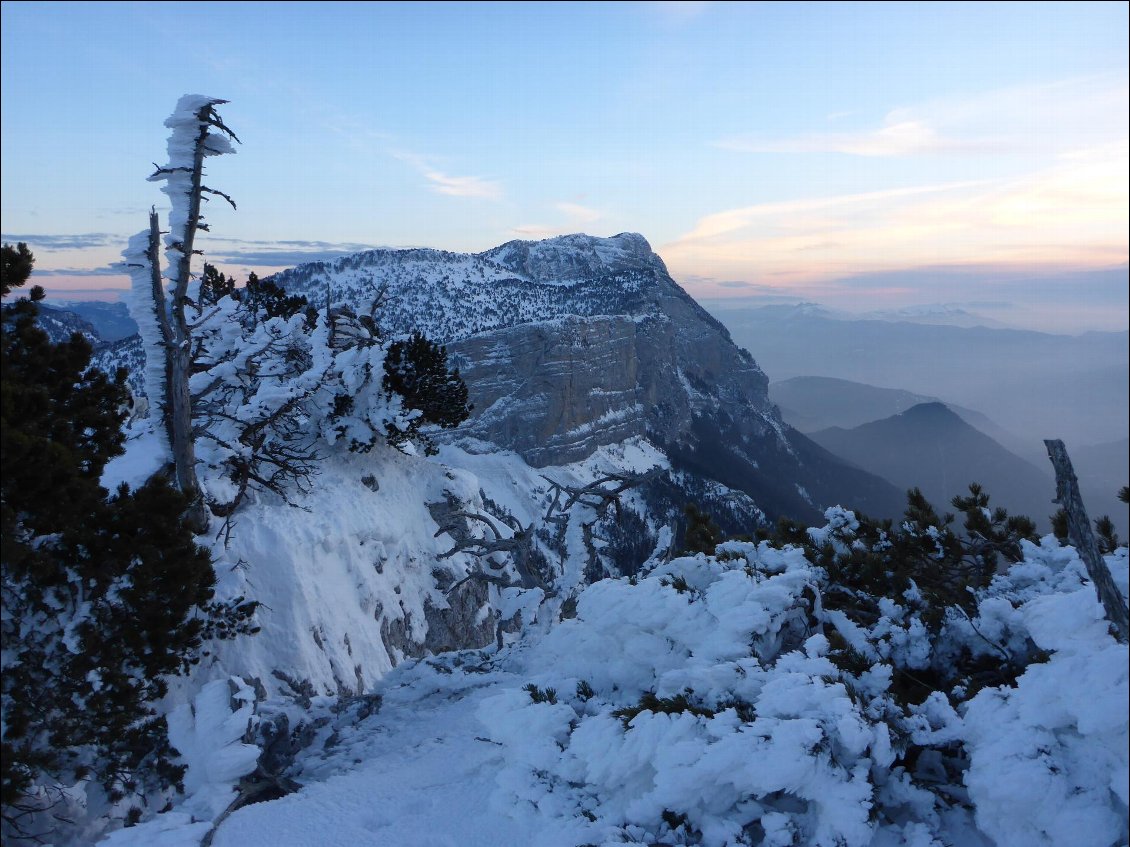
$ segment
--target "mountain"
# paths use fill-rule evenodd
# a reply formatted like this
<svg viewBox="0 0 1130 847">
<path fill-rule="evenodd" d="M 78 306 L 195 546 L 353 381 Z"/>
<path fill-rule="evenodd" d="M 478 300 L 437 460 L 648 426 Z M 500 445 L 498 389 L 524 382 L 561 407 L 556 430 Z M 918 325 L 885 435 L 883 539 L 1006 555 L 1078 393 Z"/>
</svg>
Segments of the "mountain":
<svg viewBox="0 0 1130 847">
<path fill-rule="evenodd" d="M 851 428 L 861 424 L 898 414 L 920 403 L 938 401 L 934 398 L 900 389 L 882 388 L 836 378 L 802 376 L 771 383 L 769 387 L 770 398 L 780 408 L 783 418 L 800 431 L 808 433 L 831 427 Z"/>
<path fill-rule="evenodd" d="M 47 334 L 52 343 L 60 343 L 67 340 L 76 332 L 82 335 L 93 345 L 99 344 L 102 339 L 96 329 L 91 323 L 72 311 L 47 305 L 41 302 L 38 305 L 39 312 L 37 320 L 39 325 Z"/>
<path fill-rule="evenodd" d="M 938 638 L 921 623 L 938 609 L 922 592 L 893 590 L 884 568 L 847 596 L 831 575 L 870 559 L 854 515 L 837 508 L 788 546 L 730 540 L 711 555 L 680 556 L 663 495 L 677 501 L 692 490 L 748 513 L 820 501 L 814 493 L 870 483 L 874 501 L 894 490 L 781 423 L 757 364 L 681 292 L 638 236 L 505 245 L 494 255 L 390 254 L 305 273 L 311 299 L 360 310 L 384 288 L 386 331 L 430 329 L 396 299 L 412 299 L 465 367 L 480 415 L 432 456 L 407 455 L 384 443 L 353 453 L 342 440 L 324 443 L 316 472 L 290 503 L 270 492 L 254 492 L 230 524 L 217 517 L 203 540 L 215 561 L 217 601 L 256 599 L 256 633 L 208 644 L 186 676 L 171 678 L 162 711 L 186 769 L 183 795 L 159 797 L 100 843 L 108 847 L 196 844 L 420 843 L 420 836 L 467 844 L 698 843 L 990 843 L 1034 819 L 1046 829 L 1062 817 L 1008 791 L 1008 775 L 1057 776 L 1052 791 L 1079 804 L 1071 821 L 1121 832 L 1124 804 L 1108 788 L 1125 764 L 1101 751 L 1125 749 L 1125 673 L 1125 647 L 1111 640 L 1077 558 L 1054 544 L 1026 547 L 1027 562 L 972 599 L 969 626 L 946 627 Z M 108 489 L 144 478 L 165 460 L 154 433 L 140 425 L 101 479 Z M 107 829 L 106 801 L 86 786 L 42 811 L 87 827 L 72 843 L 94 843 Z M 664 474 L 653 486 L 586 500 L 602 483 L 653 471 Z M 1083 705 L 1065 682 L 1081 677 L 1100 680 Z M 983 634 L 1007 631 L 1010 663 Z M 892 669 L 933 691 L 894 687 Z M 1125 584 L 1125 556 L 1108 556 L 1121 582 Z M 941 732 L 921 731 L 926 707 Z M 968 669 L 976 668 L 984 689 L 967 687 Z M 825 552 L 839 549 L 839 567 L 827 567 Z M 932 577 L 939 561 L 917 561 Z"/>
<path fill-rule="evenodd" d="M 444 344 L 467 382 L 475 412 L 457 435 L 513 450 L 535 467 L 578 461 L 601 446 L 644 437 L 670 455 L 675 467 L 747 494 L 771 520 L 782 514 L 810 521 L 827 506 L 847 502 L 873 514 L 899 514 L 903 498 L 883 481 L 846 465 L 783 423 L 767 394 L 768 379 L 750 354 L 735 345 L 727 330 L 676 284 L 642 235 L 626 233 L 609 238 L 571 235 L 540 241 L 514 241 L 475 255 L 429 250 L 374 250 L 329 262 L 313 263 L 274 275 L 271 279 L 289 293 L 366 312 L 375 298 L 382 298 L 377 321 L 392 334 L 419 331 Z"/>
<path fill-rule="evenodd" d="M 1011 453 L 991 438 L 972 427 L 941 402 L 919 404 L 902 413 L 850 429 L 832 428 L 813 433 L 811 437 L 831 452 L 889 480 L 904 489 L 918 487 L 940 511 L 946 510 L 954 496 L 967 494 L 969 483 L 978 482 L 992 498 L 992 504 L 1005 506 L 1010 512 L 1028 515 L 1046 530 L 1048 517 L 1057 509 L 1051 502 L 1056 493 L 1052 476 Z"/>
<path fill-rule="evenodd" d="M 972 312 L 959 305 L 953 304 L 926 304 L 888 310 L 874 310 L 858 314 L 859 319 L 944 325 L 962 327 L 974 327 L 978 326 L 1002 328 L 1007 326 L 1001 322 Z"/>
<path fill-rule="evenodd" d="M 762 367 L 778 381 L 797 376 L 825 376 L 882 387 L 906 389 L 979 411 L 1026 442 L 1024 456 L 1043 455 L 1042 438 L 1063 438 L 1069 445 L 1103 443 L 1125 438 L 1130 425 L 1130 332 L 1092 332 L 1074 336 L 984 327 L 969 328 L 871 320 L 849 320 L 832 317 L 810 304 L 798 306 L 715 308 L 713 313 L 727 325 L 737 343 L 748 348 Z"/>
<path fill-rule="evenodd" d="M 65 302 L 60 301 L 59 306 L 67 311 L 74 313 L 94 328 L 101 340 L 112 343 L 129 337 L 137 333 L 138 329 L 137 325 L 130 315 L 126 304 L 122 302 L 86 301 Z"/>
<path fill-rule="evenodd" d="M 1047 461 L 1043 449 L 1002 428 L 984 414 L 937 398 L 900 389 L 882 388 L 852 381 L 827 377 L 803 376 L 771 383 L 769 387 L 770 398 L 777 404 L 785 421 L 802 432 L 809 433 L 832 427 L 851 428 L 903 412 L 920 403 L 942 402 L 966 422 L 1000 443 L 1012 452 L 1039 466 Z"/>
</svg>

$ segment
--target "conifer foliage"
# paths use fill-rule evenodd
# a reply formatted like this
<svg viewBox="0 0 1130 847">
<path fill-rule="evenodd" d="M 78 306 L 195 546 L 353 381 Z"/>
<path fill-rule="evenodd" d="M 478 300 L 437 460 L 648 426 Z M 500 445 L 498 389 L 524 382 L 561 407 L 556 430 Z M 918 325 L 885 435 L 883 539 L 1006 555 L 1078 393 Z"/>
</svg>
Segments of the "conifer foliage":
<svg viewBox="0 0 1130 847">
<path fill-rule="evenodd" d="M 383 386 L 388 393 L 401 396 L 404 408 L 419 411 L 419 415 L 412 420 L 406 431 L 389 426 L 389 442 L 397 446 L 415 437 L 423 441 L 427 453 L 435 453 L 434 444 L 420 430 L 421 424 L 430 423 L 445 428 L 454 428 L 467 419 L 472 408 L 468 402 L 468 390 L 457 369 L 448 371 L 446 348 L 427 339 L 423 334 L 416 332 L 407 339 L 394 342 L 389 346 L 384 365 Z"/>
<path fill-rule="evenodd" d="M 2 800 L 5 837 L 22 834 L 33 813 L 59 798 L 61 789 L 89 777 L 115 801 L 139 788 L 175 784 L 182 772 L 173 762 L 164 727 L 151 705 L 167 691 L 164 677 L 191 662 L 204 630 L 214 577 L 209 554 L 197 546 L 183 520 L 185 497 L 159 478 L 132 492 L 124 485 L 110 498 L 99 482 L 106 462 L 123 450 L 124 371 L 112 378 L 89 366 L 90 346 L 79 334 L 56 346 L 35 324 L 37 307 L 26 297 L 3 309 L 1 427 L 4 472 L 2 478 L 2 615 L 3 657 Z M 31 270 L 31 255 L 21 246 L 3 248 L 4 291 L 22 286 Z"/>
</svg>

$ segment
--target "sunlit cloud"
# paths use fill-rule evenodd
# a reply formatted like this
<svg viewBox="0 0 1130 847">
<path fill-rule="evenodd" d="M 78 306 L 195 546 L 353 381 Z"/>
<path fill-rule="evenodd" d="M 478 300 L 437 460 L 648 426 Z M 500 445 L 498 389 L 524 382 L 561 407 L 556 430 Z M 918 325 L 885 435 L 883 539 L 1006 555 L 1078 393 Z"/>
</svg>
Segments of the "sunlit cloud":
<svg viewBox="0 0 1130 847">
<path fill-rule="evenodd" d="M 510 228 L 512 233 L 524 239 L 539 239 L 574 233 L 585 230 L 589 225 L 603 219 L 605 215 L 602 211 L 570 201 L 564 201 L 553 204 L 553 208 L 565 219 L 556 225 L 542 224 L 523 224 Z"/>
<path fill-rule="evenodd" d="M 72 277 L 91 277 L 108 276 L 119 277 L 124 274 L 120 264 L 115 263 L 98 267 L 88 268 L 36 268 L 36 274 L 37 278 L 42 275 L 54 275 Z"/>
<path fill-rule="evenodd" d="M 395 158 L 412 166 L 429 182 L 433 192 L 450 196 L 496 200 L 500 200 L 504 194 L 501 182 L 476 176 L 457 176 L 446 173 L 436 168 L 423 157 L 413 153 L 397 152 L 392 154 Z"/>
<path fill-rule="evenodd" d="M 755 153 L 836 153 L 872 157 L 900 156 L 927 153 L 944 153 L 986 148 L 986 144 L 941 137 L 937 131 L 922 121 L 905 120 L 896 122 L 890 121 L 878 130 L 860 133 L 829 133 L 813 134 L 781 139 L 760 138 L 753 136 L 727 138 L 717 142 L 716 146 L 733 151 Z"/>
<path fill-rule="evenodd" d="M 980 155 L 997 152 L 1056 152 L 1076 146 L 1113 140 L 1123 133 L 1128 120 L 1128 89 L 1125 77 L 1105 76 L 999 89 L 954 98 L 940 99 L 890 111 L 884 116 L 881 126 L 850 132 L 815 132 L 782 137 L 753 134 L 732 135 L 713 142 L 717 148 L 743 153 L 778 153 L 841 154 L 868 157 L 895 157 L 948 154 Z M 827 120 L 846 118 L 851 113 L 836 113 Z M 1048 125 L 1058 128 L 1048 133 Z"/>
<path fill-rule="evenodd" d="M 770 285 L 785 286 L 889 269 L 951 264 L 1026 265 L 1041 263 L 1057 266 L 1096 267 L 1125 263 L 1128 252 L 1128 146 L 1126 140 L 1065 153 L 1049 167 L 1012 179 L 982 180 L 757 205 L 727 210 L 701 218 L 690 231 L 659 250 L 671 267 L 722 278 L 753 279 Z"/>
<path fill-rule="evenodd" d="M 511 228 L 510 232 L 515 235 L 524 240 L 535 240 L 553 237 L 559 235 L 566 233 L 561 227 L 553 227 L 536 224 L 525 224 L 517 226 Z"/>
<path fill-rule="evenodd" d="M 576 203 L 568 202 L 555 203 L 555 208 L 564 214 L 568 218 L 579 223 L 589 223 L 597 221 L 603 217 L 603 213 L 599 211 Z"/>
</svg>

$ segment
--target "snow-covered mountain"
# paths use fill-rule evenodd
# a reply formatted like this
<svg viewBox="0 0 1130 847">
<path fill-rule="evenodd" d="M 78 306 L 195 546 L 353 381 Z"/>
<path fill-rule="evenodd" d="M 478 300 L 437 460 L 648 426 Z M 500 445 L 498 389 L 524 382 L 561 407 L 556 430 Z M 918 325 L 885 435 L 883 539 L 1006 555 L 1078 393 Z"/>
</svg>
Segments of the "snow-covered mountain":
<svg viewBox="0 0 1130 847">
<path fill-rule="evenodd" d="M 534 466 L 575 462 L 591 454 L 597 447 L 645 437 L 668 454 L 676 466 L 748 494 L 771 520 L 781 515 L 814 520 L 825 506 L 849 501 L 874 514 L 894 514 L 901 506 L 901 496 L 884 482 L 843 464 L 785 425 L 767 395 L 768 380 L 751 355 L 734 344 L 727 330 L 678 286 L 642 235 L 625 233 L 607 239 L 575 234 L 539 241 L 515 241 L 473 256 L 430 250 L 373 250 L 330 262 L 307 264 L 271 277 L 275 283 L 321 307 L 326 302 L 365 312 L 380 295 L 379 323 L 394 334 L 421 331 L 444 344 L 467 382 L 475 412 L 458 433 L 516 452 Z"/>
<path fill-rule="evenodd" d="M 52 343 L 59 343 L 69 340 L 74 333 L 78 333 L 94 346 L 101 343 L 102 339 L 98 331 L 91 323 L 72 311 L 40 303 L 37 321 L 40 327 L 45 331 Z"/>
<path fill-rule="evenodd" d="M 667 454 L 676 470 L 685 471 L 695 491 L 684 489 L 675 499 L 683 501 L 704 495 L 728 532 L 746 532 L 754 522 L 782 517 L 815 521 L 826 506 L 848 502 L 872 515 L 899 515 L 903 495 L 887 482 L 842 461 L 784 423 L 768 395 L 768 380 L 750 353 L 734 344 L 727 330 L 680 288 L 641 235 L 627 233 L 608 238 L 573 235 L 533 242 L 515 241 L 476 255 L 423 249 L 366 251 L 331 262 L 311 263 L 274 275 L 271 281 L 319 308 L 344 306 L 364 315 L 379 301 L 376 318 L 387 333 L 403 334 L 418 330 L 444 345 L 467 383 L 474 414 L 452 436 L 465 446 L 480 442 L 517 453 L 535 468 L 581 461 L 600 447 L 642 437 Z M 139 344 L 121 341 L 99 354 L 102 368 L 128 367 L 135 392 L 141 393 Z M 725 505 L 709 495 L 709 487 L 725 492 Z"/>
</svg>

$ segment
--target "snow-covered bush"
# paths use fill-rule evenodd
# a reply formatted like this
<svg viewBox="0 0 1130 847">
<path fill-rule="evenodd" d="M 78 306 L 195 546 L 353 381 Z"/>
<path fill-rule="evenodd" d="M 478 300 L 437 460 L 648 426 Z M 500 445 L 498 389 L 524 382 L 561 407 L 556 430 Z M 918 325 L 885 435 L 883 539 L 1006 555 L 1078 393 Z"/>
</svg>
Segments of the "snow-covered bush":
<svg viewBox="0 0 1130 847">
<path fill-rule="evenodd" d="M 883 576 L 840 585 L 814 559 L 864 564 L 866 522 L 846 510 L 833 509 L 826 526 L 806 532 L 804 546 L 726 542 L 714 554 L 675 559 L 637 580 L 604 580 L 581 593 L 575 619 L 562 622 L 520 658 L 524 668 L 538 668 L 526 690 L 509 689 L 482 703 L 478 714 L 508 757 L 495 798 L 501 808 L 518 803 L 551 817 L 589 819 L 592 843 L 825 845 L 940 844 L 935 838 L 961 830 L 970 844 L 1119 844 L 1127 838 L 1127 649 L 1108 634 L 1101 610 L 1078 557 L 1050 536 L 1039 543 L 1013 538 L 1018 561 L 957 602 L 941 604 L 917 586 L 911 572 L 885 575 L 893 591 L 876 594 Z M 926 559 L 946 565 L 947 529 L 908 520 L 879 541 L 880 553 L 902 546 L 933 551 Z M 1125 571 L 1125 552 L 1107 559 Z"/>
<path fill-rule="evenodd" d="M 383 339 L 373 321 L 360 319 L 346 310 L 316 312 L 301 298 L 289 298 L 267 281 L 229 292 L 200 310 L 194 334 L 194 373 L 190 382 L 201 486 L 213 515 L 230 517 L 252 489 L 271 491 L 288 501 L 311 486 L 321 454 L 339 444 L 353 450 L 369 450 L 379 439 L 408 450 L 415 441 L 427 448 L 427 425 L 452 427 L 467 417 L 466 388 L 457 372 L 448 372 L 445 351 L 418 335 L 406 342 Z"/>
</svg>

